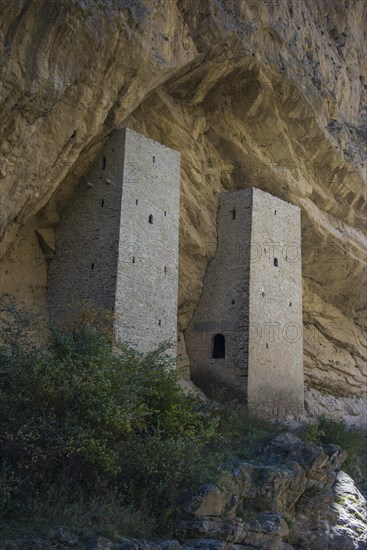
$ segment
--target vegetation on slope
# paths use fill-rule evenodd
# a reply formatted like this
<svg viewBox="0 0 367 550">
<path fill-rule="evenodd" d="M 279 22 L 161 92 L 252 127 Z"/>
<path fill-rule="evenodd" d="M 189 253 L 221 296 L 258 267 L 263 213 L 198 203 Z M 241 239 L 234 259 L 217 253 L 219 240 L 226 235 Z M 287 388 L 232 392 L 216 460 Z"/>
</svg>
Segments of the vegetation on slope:
<svg viewBox="0 0 367 550">
<path fill-rule="evenodd" d="M 169 534 L 179 513 L 181 498 L 202 482 L 215 479 L 219 465 L 228 457 L 249 458 L 281 428 L 248 418 L 245 412 L 236 407 L 203 404 L 179 390 L 167 344 L 144 356 L 126 347 L 112 347 L 108 331 L 98 328 L 95 321 L 85 321 L 66 332 L 52 329 L 52 340 L 47 351 L 31 344 L 24 335 L 31 321 L 28 313 L 8 305 L 2 332 L 3 338 L 7 343 L 0 348 L 0 514 L 0 539 L 10 538 L 15 532 L 20 536 L 37 536 L 59 525 L 85 532 L 87 537 L 96 532 L 112 538 L 123 535 L 148 537 L 157 534 Z M 304 435 L 316 441 L 332 441 L 352 450 L 351 469 L 355 468 L 362 438 L 355 432 L 349 432 L 341 425 L 321 420 L 318 424 L 310 425 Z"/>
</svg>

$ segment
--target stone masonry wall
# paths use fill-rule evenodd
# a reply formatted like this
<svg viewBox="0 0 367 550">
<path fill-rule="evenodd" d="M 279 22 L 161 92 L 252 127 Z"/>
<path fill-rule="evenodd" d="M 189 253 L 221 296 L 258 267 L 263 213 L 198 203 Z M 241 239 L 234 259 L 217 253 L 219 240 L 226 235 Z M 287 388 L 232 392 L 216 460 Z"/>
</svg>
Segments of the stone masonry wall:
<svg viewBox="0 0 367 550">
<path fill-rule="evenodd" d="M 115 315 L 115 330 L 120 340 L 144 352 L 150 351 L 164 340 L 172 339 L 175 346 L 177 337 L 178 242 L 180 181 L 180 154 L 128 129 L 115 131 L 103 149 L 100 159 L 80 184 L 62 215 L 61 221 L 56 230 L 56 254 L 48 270 L 48 302 L 52 319 L 58 322 L 68 318 L 68 307 L 86 300 L 97 306 L 113 311 Z"/>
<path fill-rule="evenodd" d="M 303 413 L 304 392 L 303 369 L 302 289 L 300 209 L 293 205 L 258 189 L 253 189 L 250 283 L 250 325 L 248 395 L 249 408 L 258 413 L 262 411 L 267 416 L 274 417 L 292 415 L 298 416 Z"/>
<path fill-rule="evenodd" d="M 258 189 L 248 189 L 238 192 L 221 194 L 217 220 L 218 228 L 218 242 L 216 254 L 208 266 L 199 303 L 185 336 L 193 381 L 212 397 L 234 397 L 249 405 L 250 411 L 268 417 L 272 417 L 302 414 L 303 408 L 302 309 L 300 213 L 298 208 Z M 225 337 L 225 358 L 213 358 L 214 337 L 219 333 Z"/>
<path fill-rule="evenodd" d="M 193 381 L 208 395 L 212 397 L 225 396 L 231 398 L 238 398 L 243 402 L 247 397 L 248 335 L 248 302 L 250 255 L 252 188 L 243 191 L 221 194 L 217 219 L 218 229 L 218 243 L 215 255 L 208 265 L 203 284 L 203 292 L 191 322 L 185 334 L 185 338 Z M 225 338 L 225 358 L 212 358 L 215 334 L 222 334 Z"/>
<path fill-rule="evenodd" d="M 179 212 L 180 200 L 180 153 L 127 129 L 125 152 L 124 181 L 121 212 L 121 223 L 116 296 L 117 332 L 120 339 L 143 351 L 149 351 L 163 341 L 171 339 L 174 345 L 172 352 L 176 356 L 177 330 Z"/>
<path fill-rule="evenodd" d="M 88 301 L 98 307 L 113 310 L 115 301 L 122 188 L 125 135 L 125 131 L 115 131 L 104 147 L 99 159 L 79 185 L 71 199 L 62 213 L 60 221 L 55 231 L 56 254 L 48 269 L 47 296 L 51 319 L 56 322 L 68 320 L 71 306 L 77 306 L 83 302 Z"/>
</svg>

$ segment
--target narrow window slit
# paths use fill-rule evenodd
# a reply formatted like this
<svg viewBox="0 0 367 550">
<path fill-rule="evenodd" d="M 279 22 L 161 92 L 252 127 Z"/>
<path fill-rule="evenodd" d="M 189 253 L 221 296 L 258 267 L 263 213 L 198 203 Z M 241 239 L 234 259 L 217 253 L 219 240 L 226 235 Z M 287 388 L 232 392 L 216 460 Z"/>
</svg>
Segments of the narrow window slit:
<svg viewBox="0 0 367 550">
<path fill-rule="evenodd" d="M 106 166 L 106 158 L 104 155 L 102 158 L 102 170 L 105 170 Z"/>
<path fill-rule="evenodd" d="M 274 266 L 277 267 L 278 267 L 278 259 L 276 258 L 274 258 Z"/>
<path fill-rule="evenodd" d="M 234 208 L 232 211 L 232 220 L 235 220 L 236 218 L 236 211 Z"/>
<path fill-rule="evenodd" d="M 135 263 L 135 257 L 132 258 L 132 263 Z"/>
<path fill-rule="evenodd" d="M 149 220 L 149 224 L 153 224 L 153 216 L 151 213 L 149 216 L 148 222 Z"/>
<path fill-rule="evenodd" d="M 101 202 L 101 206 L 103 209 L 104 205 L 104 199 L 102 199 Z"/>
<path fill-rule="evenodd" d="M 153 163 L 155 163 L 155 156 L 153 156 L 152 159 L 153 159 Z"/>
<path fill-rule="evenodd" d="M 136 205 L 138 205 L 138 199 L 136 199 Z"/>
<path fill-rule="evenodd" d="M 91 268 L 93 271 L 94 267 L 94 261 L 91 265 Z"/>
</svg>

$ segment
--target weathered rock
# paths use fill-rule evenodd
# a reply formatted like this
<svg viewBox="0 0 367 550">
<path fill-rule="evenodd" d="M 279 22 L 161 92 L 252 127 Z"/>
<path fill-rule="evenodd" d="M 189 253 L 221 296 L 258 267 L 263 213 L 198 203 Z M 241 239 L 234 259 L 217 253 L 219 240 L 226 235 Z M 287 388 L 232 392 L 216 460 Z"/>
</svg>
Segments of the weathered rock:
<svg viewBox="0 0 367 550">
<path fill-rule="evenodd" d="M 321 392 L 313 388 L 305 388 L 305 402 L 307 415 L 313 419 L 321 415 L 327 416 L 337 421 L 343 421 L 351 426 L 355 425 L 367 429 L 367 400 L 356 397 L 349 397 L 337 396 L 330 394 Z"/>
<path fill-rule="evenodd" d="M 98 536 L 90 542 L 88 546 L 88 550 L 112 550 L 113 546 L 113 545 L 112 541 L 106 538 L 99 536 Z"/>
<path fill-rule="evenodd" d="M 367 504 L 365 499 L 358 490 L 350 476 L 343 472 L 339 472 L 335 483 L 333 487 L 333 494 L 335 501 L 331 506 L 336 515 L 336 520 L 334 520 L 330 533 L 330 549 L 335 550 L 342 548 L 346 550 L 353 550 L 357 548 L 367 548 Z"/>
<path fill-rule="evenodd" d="M 74 533 L 70 531 L 63 528 L 59 528 L 53 535 L 53 539 L 64 546 L 73 547 L 77 546 L 79 542 L 79 537 Z"/>
<path fill-rule="evenodd" d="M 206 539 L 193 539 L 189 540 L 186 540 L 184 544 L 184 548 L 188 550 L 194 549 L 197 550 L 229 550 L 229 548 L 233 548 L 233 545 L 229 545 L 227 542 L 223 541 L 214 540 Z"/>
<path fill-rule="evenodd" d="M 223 502 L 223 493 L 215 484 L 211 483 L 203 486 L 200 491 L 195 496 L 186 506 L 185 511 L 196 516 L 219 516 L 222 514 L 227 502 Z"/>
<path fill-rule="evenodd" d="M 219 518 L 204 517 L 204 518 L 192 520 L 184 520 L 179 523 L 179 529 L 183 531 L 185 535 L 191 538 L 202 537 L 213 539 L 222 540 L 229 542 L 242 542 L 244 535 L 244 522 L 237 518 Z"/>
<path fill-rule="evenodd" d="M 204 272 L 216 246 L 216 215 L 219 192 L 255 186 L 296 204 L 302 208 L 302 239 L 305 383 L 316 392 L 305 396 L 312 412 L 317 406 L 329 413 L 328 403 L 353 423 L 364 423 L 363 398 L 366 393 L 366 339 L 365 288 L 366 248 L 364 209 L 366 204 L 365 185 L 366 56 L 364 52 L 366 15 L 364 0 L 342 1 L 241 2 L 234 0 L 212 2 L 132 0 L 99 2 L 92 0 L 20 0 L 2 3 L 3 66 L 2 75 L 2 152 L 0 234 L 4 236 L 1 252 L 6 254 L 0 275 L 2 291 L 13 293 L 21 300 L 44 306 L 47 262 L 36 234 L 54 228 L 70 195 L 110 132 L 122 124 L 181 151 L 182 162 L 179 315 L 181 368 L 188 368 L 183 335 L 200 296 Z M 334 397 L 336 402 L 324 400 L 324 393 Z"/>
<path fill-rule="evenodd" d="M 180 522 L 179 527 L 188 537 L 198 539 L 223 540 L 234 545 L 243 544 L 252 548 L 267 549 L 298 548 L 302 549 L 347 548 L 362 548 L 365 540 L 363 533 L 367 528 L 364 498 L 355 487 L 350 477 L 337 472 L 348 455 L 335 445 L 325 445 L 321 447 L 311 442 L 303 441 L 291 434 L 285 433 L 277 436 L 263 449 L 254 462 L 231 461 L 222 467 L 222 472 L 217 483 L 203 486 L 184 508 L 188 517 Z"/>
<path fill-rule="evenodd" d="M 206 539 L 197 539 L 195 540 L 189 540 L 185 541 L 184 550 L 249 550 L 253 550 L 255 546 L 251 545 L 233 544 L 222 541 Z M 285 550 L 292 550 L 293 547 L 283 542 L 280 546 L 273 546 L 269 547 L 270 550 L 274 549 Z M 265 546 L 261 548 L 269 548 Z"/>
<path fill-rule="evenodd" d="M 366 502 L 364 498 L 355 486 L 354 482 L 345 472 L 338 472 L 336 481 L 333 486 L 331 491 L 322 498 L 318 495 L 313 493 L 305 493 L 299 503 L 295 519 L 292 524 L 292 529 L 288 539 L 296 548 L 321 550 L 328 548 L 335 550 L 343 549 L 343 550 L 367 549 L 367 523 Z"/>
<path fill-rule="evenodd" d="M 152 541 L 148 541 L 140 539 L 134 539 L 125 538 L 118 546 L 118 550 L 179 550 L 182 548 L 177 540 L 168 540 Z"/>
</svg>

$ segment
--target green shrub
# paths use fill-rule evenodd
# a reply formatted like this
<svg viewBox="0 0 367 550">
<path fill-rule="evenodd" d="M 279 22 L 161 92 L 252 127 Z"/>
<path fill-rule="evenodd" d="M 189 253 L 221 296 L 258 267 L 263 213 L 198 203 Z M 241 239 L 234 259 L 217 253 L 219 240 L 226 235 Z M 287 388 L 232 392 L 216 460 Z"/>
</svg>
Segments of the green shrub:
<svg viewBox="0 0 367 550">
<path fill-rule="evenodd" d="M 270 441 L 275 435 L 284 430 L 281 426 L 259 418 L 251 416 L 245 407 L 233 404 L 218 405 L 217 412 L 219 418 L 218 435 L 220 437 L 222 450 L 227 449 L 229 456 L 235 456 L 240 459 L 247 459 L 254 456 L 257 450 Z"/>
<path fill-rule="evenodd" d="M 219 465 L 229 458 L 247 459 L 256 456 L 257 451 L 283 428 L 249 417 L 245 409 L 236 405 L 203 404 L 184 394 L 177 384 L 168 343 L 145 355 L 114 343 L 109 327 L 104 328 L 101 316 L 87 310 L 82 322 L 75 321 L 68 331 L 61 331 L 51 327 L 48 351 L 37 347 L 27 332 L 34 316 L 24 308 L 19 311 L 11 300 L 3 308 L 6 314 L 2 323 L 3 344 L 0 350 L 0 514 L 9 525 L 13 523 L 33 535 L 61 525 L 75 529 L 85 528 L 89 537 L 91 528 L 109 537 L 169 534 L 179 511 L 181 497 L 203 482 L 217 479 Z M 302 429 L 302 436 L 318 443 L 336 443 L 350 453 L 347 465 L 352 476 L 354 467 L 367 473 L 365 446 L 366 440 L 358 430 L 348 430 L 345 425 L 322 417 Z"/>
<path fill-rule="evenodd" d="M 88 509 L 88 499 L 93 499 L 97 493 L 119 492 L 125 508 L 131 506 L 152 518 L 159 525 L 168 525 L 177 508 L 177 500 L 181 492 L 194 484 L 201 464 L 205 462 L 205 448 L 214 435 L 217 422 L 212 415 L 204 413 L 194 399 L 184 394 L 178 386 L 167 343 L 146 356 L 123 346 L 112 348 L 108 337 L 94 326 L 85 324 L 67 334 L 52 328 L 52 344 L 48 351 L 37 349 L 22 339 L 21 344 L 3 347 L 0 356 L 0 422 L 2 427 L 0 435 L 0 497 L 3 504 L 2 513 L 10 517 L 14 513 L 26 516 L 39 498 L 48 501 L 48 495 L 64 486 L 71 487 L 78 500 L 83 499 Z"/>
<path fill-rule="evenodd" d="M 332 443 L 339 446 L 348 453 L 348 457 L 343 465 L 343 469 L 358 481 L 360 478 L 362 490 L 366 491 L 367 487 L 367 435 L 363 430 L 349 427 L 342 421 L 338 421 L 328 418 L 323 414 L 313 421 L 306 424 L 300 428 L 299 433 L 304 439 L 320 444 L 327 444 Z"/>
<path fill-rule="evenodd" d="M 344 421 L 339 421 L 331 419 L 322 414 L 316 419 L 306 424 L 300 429 L 300 433 L 304 438 L 304 439 L 323 444 L 332 443 L 337 445 L 352 454 L 357 452 L 366 445 L 366 434 L 360 429 L 348 427 Z"/>
</svg>

